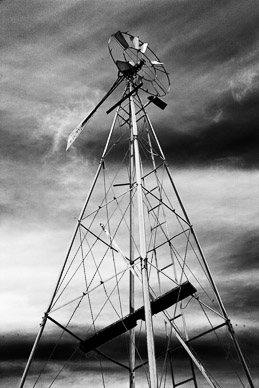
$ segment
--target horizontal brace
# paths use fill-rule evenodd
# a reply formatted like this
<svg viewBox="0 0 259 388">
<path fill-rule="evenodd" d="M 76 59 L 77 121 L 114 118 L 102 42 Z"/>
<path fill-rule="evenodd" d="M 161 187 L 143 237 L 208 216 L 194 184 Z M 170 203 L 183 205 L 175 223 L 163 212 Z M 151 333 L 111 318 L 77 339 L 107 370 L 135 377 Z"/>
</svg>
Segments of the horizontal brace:
<svg viewBox="0 0 259 388">
<path fill-rule="evenodd" d="M 188 343 L 194 340 L 203 335 L 207 334 L 212 331 L 222 327 L 227 324 L 226 323 L 226 322 L 224 323 L 219 325 L 203 333 L 202 334 L 192 338 L 186 341 L 186 343 Z M 157 359 L 163 356 L 168 352 L 172 352 L 181 348 L 183 347 L 180 345 L 177 346 L 173 348 L 171 347 L 170 346 L 167 350 L 160 353 L 156 356 Z M 148 364 L 148 361 L 146 361 L 136 366 L 134 370 L 136 370 Z"/>
<path fill-rule="evenodd" d="M 191 342 L 205 335 L 210 333 L 211 332 L 215 331 L 220 328 L 226 325 L 226 322 L 223 323 L 208 330 L 196 336 L 191 338 L 188 340 L 186 340 L 186 344 L 187 343 Z M 181 345 L 179 345 L 173 348 L 172 348 L 167 349 L 171 352 L 178 350 L 180 347 L 181 349 Z"/>
<path fill-rule="evenodd" d="M 122 183 L 120 184 L 113 184 L 113 187 L 122 186 L 128 186 L 132 184 L 130 183 Z"/>
<path fill-rule="evenodd" d="M 197 339 L 198 338 L 202 337 L 202 336 L 214 331 L 215 331 L 220 328 L 225 326 L 226 324 L 226 322 L 223 323 L 208 330 L 203 333 L 201 333 L 201 334 L 191 338 L 187 341 L 185 342 L 190 342 Z"/>
</svg>

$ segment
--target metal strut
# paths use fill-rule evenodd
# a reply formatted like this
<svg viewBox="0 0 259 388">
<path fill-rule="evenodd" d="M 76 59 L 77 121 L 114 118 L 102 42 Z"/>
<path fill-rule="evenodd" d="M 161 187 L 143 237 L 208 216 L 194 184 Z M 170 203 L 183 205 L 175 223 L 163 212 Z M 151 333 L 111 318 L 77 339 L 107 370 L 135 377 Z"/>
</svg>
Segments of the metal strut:
<svg viewBox="0 0 259 388">
<path fill-rule="evenodd" d="M 146 253 L 146 244 L 145 231 L 144 218 L 143 199 L 141 175 L 140 158 L 138 138 L 138 132 L 136 120 L 135 107 L 133 96 L 130 96 L 130 103 L 131 125 L 133 144 L 134 156 L 136 175 L 138 210 L 139 230 L 140 250 L 140 254 L 142 262 L 141 268 L 143 292 L 147 339 L 147 345 L 149 365 L 150 388 L 157 388 L 157 376 L 155 356 L 154 339 L 152 321 L 152 317 L 150 303 L 149 290 L 148 273 Z M 130 88 L 132 91 L 132 87 L 130 84 Z"/>
</svg>

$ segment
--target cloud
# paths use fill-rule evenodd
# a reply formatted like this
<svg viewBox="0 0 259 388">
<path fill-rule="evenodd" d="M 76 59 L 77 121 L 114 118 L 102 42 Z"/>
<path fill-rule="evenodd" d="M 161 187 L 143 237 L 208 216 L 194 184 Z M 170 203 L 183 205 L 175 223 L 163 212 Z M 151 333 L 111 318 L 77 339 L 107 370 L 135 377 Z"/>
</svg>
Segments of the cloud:
<svg viewBox="0 0 259 388">
<path fill-rule="evenodd" d="M 53 347 L 55 343 L 50 341 L 42 349 L 33 362 L 33 366 L 29 373 L 30 378 L 34 381 L 37 371 L 41 371 L 40 382 L 44 381 L 50 383 L 55 378 L 64 386 L 71 386 L 72 383 L 78 387 L 86 383 L 93 385 L 101 384 L 101 378 L 99 357 L 94 351 L 85 357 L 82 352 L 76 352 L 72 358 L 68 357 L 74 352 L 75 348 L 68 341 L 63 343 L 53 360 L 46 366 L 44 357 L 48 357 L 49 350 Z M 205 366 L 219 383 L 226 380 L 226 375 L 230 379 L 229 383 L 234 386 L 239 386 L 239 382 L 232 373 L 233 369 L 239 371 L 239 376 L 242 376 L 242 371 L 233 348 L 231 341 L 225 342 L 225 350 L 218 350 L 218 341 L 221 341 L 224 329 L 219 331 L 217 340 L 212 333 L 191 343 L 196 353 L 200 355 L 200 359 L 203 360 Z M 13 381 L 17 385 L 22 374 L 22 368 L 24 361 L 24 357 L 29 350 L 28 346 L 29 342 L 24 338 L 20 338 L 16 335 L 16 339 L 9 337 L 7 342 L 2 343 L 2 348 L 7 357 L 1 359 L 1 385 L 8 388 L 7 382 Z M 120 386 L 128 381 L 128 371 L 122 368 L 101 357 L 102 372 L 108 386 Z M 171 344 L 175 350 L 172 354 L 174 370 L 178 378 L 183 380 L 189 367 L 189 359 L 184 351 L 177 348 L 177 342 L 173 341 Z M 109 343 L 103 351 L 128 366 L 127 353 L 122 346 L 123 341 L 119 340 L 115 344 Z M 259 343 L 248 333 L 240 337 L 244 352 L 250 349 L 256 354 L 256 347 Z M 249 363 L 253 375 L 256 377 L 256 372 L 257 358 L 247 354 L 246 357 Z M 141 381 L 145 378 L 144 367 L 136 370 L 137 381 Z M 160 338 L 156 338 L 156 349 L 157 353 L 164 350 L 164 343 L 162 346 Z M 161 357 L 158 361 L 157 366 L 159 377 L 163 367 L 163 358 Z M 142 335 L 139 339 L 145 349 L 145 339 Z M 141 365 L 137 357 L 136 365 Z M 147 356 L 143 354 L 144 362 Z M 200 379 L 199 372 L 196 379 Z M 228 369 L 228 363 L 232 365 Z"/>
<path fill-rule="evenodd" d="M 202 1 L 198 6 L 192 4 L 190 12 L 184 15 L 183 11 L 186 4 L 180 4 L 182 13 L 177 15 L 177 31 L 182 33 L 178 42 L 175 39 L 175 44 L 171 44 L 171 51 L 174 55 L 174 61 L 180 65 L 193 68 L 199 66 L 203 68 L 220 64 L 222 66 L 233 58 L 241 58 L 248 53 L 251 47 L 256 47 L 257 35 L 256 26 L 258 19 L 258 14 L 254 10 L 255 2 L 251 1 L 249 3 L 240 2 L 238 8 L 233 1 L 228 1 L 223 4 L 218 2 L 210 3 Z M 241 19 L 240 14 L 247 15 Z M 175 8 L 172 8 L 172 14 Z M 237 19 L 240 22 L 236 23 Z"/>
<path fill-rule="evenodd" d="M 224 92 L 204 107 L 204 113 L 200 112 L 200 122 L 194 121 L 192 128 L 187 131 L 178 130 L 176 126 L 169 126 L 166 121 L 163 127 L 162 121 L 159 123 L 157 133 L 165 154 L 171 162 L 180 165 L 203 165 L 207 166 L 216 165 L 229 166 L 241 168 L 254 168 L 258 167 L 258 132 L 257 128 L 258 118 L 258 108 L 259 97 L 257 90 L 251 88 L 251 91 L 246 90 L 246 97 L 241 104 L 233 98 L 229 90 Z"/>
<path fill-rule="evenodd" d="M 1 125 L 5 137 L 15 134 L 5 146 L 17 158 L 29 157 L 32 163 L 65 147 L 65 139 L 69 133 L 101 99 L 116 77 L 116 70 L 109 57 L 106 41 L 112 32 L 125 26 L 152 42 L 151 46 L 162 55 L 172 76 L 172 89 L 167 110 L 159 118 L 158 131 L 168 136 L 171 149 L 170 155 L 174 154 L 174 161 L 180 164 L 192 163 L 188 157 L 191 145 L 194 164 L 218 163 L 249 167 L 255 163 L 254 129 L 252 119 L 241 126 L 237 113 L 238 105 L 231 111 L 227 110 L 231 102 L 226 102 L 228 107 L 222 106 L 221 100 L 230 88 L 232 96 L 237 103 L 245 94 L 248 99 L 255 87 L 257 73 L 255 55 L 256 22 L 257 14 L 253 10 L 254 1 L 240 3 L 239 7 L 235 7 L 233 2 L 191 4 L 186 13 L 186 2 L 166 2 L 159 6 L 154 2 L 142 2 L 138 10 L 131 4 L 122 3 L 109 7 L 101 2 L 84 4 L 79 1 L 37 6 L 37 2 L 25 2 L 22 7 L 20 1 L 10 4 L 2 3 L 5 24 L 2 50 L 3 66 L 1 90 L 5 97 L 2 107 L 5 118 Z M 94 153 L 100 154 L 99 134 L 104 132 L 107 120 L 102 107 L 91 126 L 96 134 L 86 141 L 91 152 L 86 155 L 89 159 Z M 242 149 L 231 150 L 229 142 L 235 144 L 239 141 L 243 145 L 245 140 L 248 150 L 252 145 L 252 155 Z M 249 111 L 247 101 L 245 107 L 241 107 L 243 120 L 248 120 Z M 75 146 L 85 153 L 84 138 L 83 134 Z M 109 100 L 108 107 L 119 98 L 119 94 Z M 235 22 L 241 11 L 244 16 L 239 23 Z M 107 22 L 108 18 L 113 26 L 113 31 Z M 27 143 L 31 150 L 27 153 Z M 223 141 L 226 132 L 226 145 Z M 177 151 L 182 148 L 182 155 Z M 236 124 L 242 128 L 235 129 Z"/>
<path fill-rule="evenodd" d="M 235 80 L 231 80 L 230 83 L 231 90 L 233 97 L 233 99 L 240 103 L 242 103 L 245 98 L 246 100 L 246 97 L 250 97 L 251 93 L 257 94 L 258 96 L 259 90 L 259 74 L 251 69 L 250 69 L 246 71 L 245 71 L 238 76 Z"/>
<path fill-rule="evenodd" d="M 126 1 L 21 1 L 17 0 L 12 2 L 2 1 L 1 85 L 0 161 L 1 167 L 1 249 L 4 254 L 1 260 L 3 267 L 1 284 L 3 288 L 3 329 L 17 330 L 17 314 L 19 318 L 19 330 L 28 331 L 36 330 L 61 264 L 73 225 L 90 184 L 112 121 L 112 114 L 107 116 L 105 111 L 119 99 L 123 88 L 117 90 L 95 116 L 69 153 L 65 153 L 66 139 L 70 132 L 102 98 L 116 78 L 118 72 L 107 51 L 107 41 L 110 35 L 118 30 L 127 30 L 148 42 L 165 64 L 171 78 L 171 92 L 165 99 L 169 106 L 162 112 L 156 108 L 148 110 L 187 207 L 197 228 L 223 297 L 235 321 L 245 350 L 253 349 L 257 339 L 256 335 L 257 287 L 253 277 L 257 270 L 254 210 L 257 206 L 256 169 L 258 165 L 258 50 L 256 45 L 258 17 L 256 1 L 195 2 L 189 1 L 141 1 L 137 3 Z M 30 336 L 17 338 L 11 333 L 4 345 L 10 364 L 4 364 L 4 376 L 20 372 L 19 366 L 28 354 L 32 340 Z M 251 329 L 251 333 L 243 332 L 243 325 Z M 18 354 L 19 363 L 12 364 Z"/>
<path fill-rule="evenodd" d="M 179 166 L 216 166 L 251 169 L 257 168 L 259 163 L 258 154 L 259 137 L 257 128 L 258 118 L 258 108 L 259 98 L 258 93 L 255 87 L 251 88 L 250 90 L 246 89 L 246 97 L 241 103 L 233 98 L 232 91 L 228 90 L 223 92 L 204 106 L 201 111 L 194 116 L 185 116 L 184 121 L 188 130 L 183 131 L 177 127 L 177 123 L 170 121 L 170 113 L 164 117 L 159 111 L 153 123 L 163 150 L 165 155 L 169 162 Z M 82 136 L 75 146 L 83 157 L 84 154 L 88 159 L 90 155 L 101 155 L 105 142 L 105 138 L 104 129 L 101 143 L 99 140 L 99 134 L 91 129 L 91 136 Z M 92 129 L 95 123 L 89 123 L 89 128 Z"/>
</svg>

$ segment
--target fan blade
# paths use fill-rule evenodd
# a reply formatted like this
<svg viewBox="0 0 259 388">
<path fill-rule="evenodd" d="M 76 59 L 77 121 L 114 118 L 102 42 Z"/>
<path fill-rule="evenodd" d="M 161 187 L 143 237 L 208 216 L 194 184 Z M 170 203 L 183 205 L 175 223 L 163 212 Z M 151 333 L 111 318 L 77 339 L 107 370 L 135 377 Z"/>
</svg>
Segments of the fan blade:
<svg viewBox="0 0 259 388">
<path fill-rule="evenodd" d="M 127 62 L 118 60 L 117 59 L 116 64 L 118 68 L 121 73 L 126 73 L 132 69 L 134 65 L 132 66 L 130 62 Z"/>
<path fill-rule="evenodd" d="M 115 82 L 110 89 L 102 99 L 90 113 L 71 133 L 68 138 L 67 144 L 66 151 L 69 149 L 76 139 L 81 133 L 90 119 L 94 114 L 97 110 L 104 102 L 116 88 L 117 88 L 124 78 L 124 76 L 120 76 Z"/>
<path fill-rule="evenodd" d="M 152 61 L 150 62 L 154 65 L 163 65 L 164 63 L 156 61 Z"/>
<path fill-rule="evenodd" d="M 140 48 L 141 53 L 145 54 L 143 53 L 145 53 L 148 46 L 148 43 L 143 43 Z"/>
<path fill-rule="evenodd" d="M 120 31 L 118 31 L 118 32 L 114 34 L 115 39 L 117 40 L 124 49 L 127 49 L 129 46 L 127 42 L 124 37 Z"/>
<path fill-rule="evenodd" d="M 138 37 L 134 37 L 133 40 L 133 44 L 135 49 L 139 50 L 139 38 Z"/>
</svg>

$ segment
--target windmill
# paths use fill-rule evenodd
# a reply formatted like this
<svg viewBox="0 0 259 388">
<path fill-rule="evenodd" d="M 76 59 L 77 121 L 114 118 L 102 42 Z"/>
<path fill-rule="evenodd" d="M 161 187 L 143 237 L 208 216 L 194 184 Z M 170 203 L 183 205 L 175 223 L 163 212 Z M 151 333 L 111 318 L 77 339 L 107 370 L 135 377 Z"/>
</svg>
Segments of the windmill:
<svg viewBox="0 0 259 388">
<path fill-rule="evenodd" d="M 231 369 L 227 372 L 236 378 L 234 387 L 242 387 L 245 383 L 254 388 L 252 379 L 218 290 L 192 224 L 175 185 L 167 162 L 147 112 L 149 105 L 165 110 L 166 104 L 161 98 L 169 91 L 170 81 L 163 64 L 146 43 L 127 32 L 117 32 L 110 37 L 108 45 L 111 56 L 118 70 L 118 77 L 108 92 L 94 109 L 74 130 L 68 138 L 68 150 L 104 101 L 124 82 L 124 89 L 120 100 L 106 112 L 115 112 L 107 140 L 96 173 L 77 222 L 61 272 L 49 305 L 46 311 L 20 383 L 20 388 L 27 386 L 115 386 L 115 380 L 119 380 L 118 386 L 137 387 L 209 387 L 230 386 L 225 381 L 226 347 Z M 77 372 L 81 378 L 75 383 L 73 379 Z M 218 349 L 218 344 L 223 348 L 222 353 Z M 208 352 L 213 352 L 213 357 L 209 356 Z"/>
</svg>

